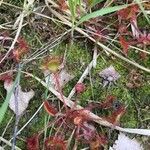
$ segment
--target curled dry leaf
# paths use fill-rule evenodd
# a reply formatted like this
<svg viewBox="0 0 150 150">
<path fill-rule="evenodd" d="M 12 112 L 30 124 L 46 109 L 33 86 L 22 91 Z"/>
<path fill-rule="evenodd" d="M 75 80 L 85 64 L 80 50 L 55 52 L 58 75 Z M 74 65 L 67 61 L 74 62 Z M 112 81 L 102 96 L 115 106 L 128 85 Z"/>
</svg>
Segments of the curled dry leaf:
<svg viewBox="0 0 150 150">
<path fill-rule="evenodd" d="M 108 86 L 106 85 L 110 86 L 114 83 L 120 78 L 120 74 L 117 72 L 113 66 L 111 66 L 103 70 L 99 73 L 100 77 L 104 80 L 102 81 L 103 87 L 104 87 Z"/>
<path fill-rule="evenodd" d="M 118 137 L 118 140 L 116 140 L 113 146 L 114 147 L 110 147 L 109 150 L 144 150 L 140 143 L 135 139 L 130 139 L 129 137 L 122 133 L 120 133 Z"/>
<path fill-rule="evenodd" d="M 58 73 L 58 77 L 57 75 L 59 81 L 59 85 L 62 89 L 65 85 L 66 84 L 71 80 L 72 80 L 74 76 L 69 74 L 65 69 L 63 69 Z M 47 70 L 44 71 L 45 80 L 48 85 L 50 84 L 52 86 L 56 89 L 57 89 L 56 78 L 54 73 L 51 73 Z"/>
<path fill-rule="evenodd" d="M 27 109 L 29 102 L 34 95 L 34 91 L 32 90 L 31 90 L 28 92 L 23 92 L 20 85 L 18 87 L 18 98 L 17 96 L 18 102 L 18 111 L 17 115 L 19 115 L 19 116 L 23 114 L 23 112 Z M 10 93 L 11 90 L 13 86 L 14 82 L 9 78 L 5 78 L 4 85 L 5 90 L 6 88 L 7 94 Z M 15 103 L 16 99 L 15 95 L 15 91 L 14 91 L 11 96 L 9 103 L 9 106 L 12 111 L 13 109 L 13 111 L 16 115 L 16 111 L 15 107 L 16 109 Z"/>
</svg>

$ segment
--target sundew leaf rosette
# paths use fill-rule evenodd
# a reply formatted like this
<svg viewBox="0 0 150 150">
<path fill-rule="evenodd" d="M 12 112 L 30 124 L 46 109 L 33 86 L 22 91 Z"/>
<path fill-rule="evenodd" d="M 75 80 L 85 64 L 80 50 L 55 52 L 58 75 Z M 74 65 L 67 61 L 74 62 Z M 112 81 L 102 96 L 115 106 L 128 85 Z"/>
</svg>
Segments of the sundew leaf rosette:
<svg viewBox="0 0 150 150">
<path fill-rule="evenodd" d="M 62 61 L 63 63 L 63 61 L 62 57 L 58 56 L 51 56 L 53 55 L 46 57 L 43 61 L 41 67 L 41 69 L 50 71 L 51 73 L 55 73 L 59 71 L 59 70 L 63 68 Z"/>
</svg>

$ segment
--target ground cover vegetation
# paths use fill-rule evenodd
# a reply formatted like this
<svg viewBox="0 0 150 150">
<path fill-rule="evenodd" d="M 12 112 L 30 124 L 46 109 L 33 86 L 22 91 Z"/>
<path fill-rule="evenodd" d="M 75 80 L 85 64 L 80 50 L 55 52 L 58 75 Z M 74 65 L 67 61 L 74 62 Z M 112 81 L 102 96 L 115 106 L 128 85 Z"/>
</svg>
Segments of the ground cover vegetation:
<svg viewBox="0 0 150 150">
<path fill-rule="evenodd" d="M 9 0 L 1 0 L 0 3 L 0 103 L 0 149 L 5 150 L 73 150 L 98 150 L 102 149 L 107 150 L 128 150 L 150 150 L 150 117 L 150 57 L 150 4 L 149 0 L 88 0 Z"/>
</svg>

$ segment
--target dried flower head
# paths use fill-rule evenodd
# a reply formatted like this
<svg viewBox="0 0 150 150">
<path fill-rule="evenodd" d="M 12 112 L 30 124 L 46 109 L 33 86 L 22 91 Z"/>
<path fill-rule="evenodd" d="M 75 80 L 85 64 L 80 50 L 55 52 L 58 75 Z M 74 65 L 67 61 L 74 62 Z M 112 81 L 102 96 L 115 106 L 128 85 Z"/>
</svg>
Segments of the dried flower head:
<svg viewBox="0 0 150 150">
<path fill-rule="evenodd" d="M 103 80 L 102 85 L 103 83 L 103 87 L 106 87 L 108 85 L 109 86 L 116 82 L 120 77 L 119 73 L 115 70 L 113 66 L 111 66 L 103 70 L 99 73 L 100 76 Z"/>
<path fill-rule="evenodd" d="M 62 58 L 58 56 L 49 56 L 45 58 L 42 64 L 41 69 L 50 71 L 51 73 L 55 73 L 59 71 L 61 68 L 62 70 Z"/>
</svg>

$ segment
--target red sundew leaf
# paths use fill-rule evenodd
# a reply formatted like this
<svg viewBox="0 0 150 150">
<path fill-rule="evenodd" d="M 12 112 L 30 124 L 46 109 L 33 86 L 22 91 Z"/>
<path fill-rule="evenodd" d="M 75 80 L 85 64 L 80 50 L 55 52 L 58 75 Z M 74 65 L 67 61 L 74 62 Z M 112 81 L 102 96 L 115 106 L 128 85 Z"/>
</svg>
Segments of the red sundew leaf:
<svg viewBox="0 0 150 150">
<path fill-rule="evenodd" d="M 60 137 L 56 136 L 52 137 L 48 137 L 45 141 L 45 150 L 67 150 L 67 146 L 65 141 Z"/>
<path fill-rule="evenodd" d="M 139 6 L 135 4 L 136 5 L 133 5 L 118 11 L 118 13 L 117 13 L 120 18 L 126 20 L 128 20 L 136 16 L 136 14 L 139 10 Z"/>
<path fill-rule="evenodd" d="M 27 150 L 40 150 L 39 143 L 39 134 L 37 134 L 29 138 L 28 137 L 26 141 L 27 143 Z"/>
<path fill-rule="evenodd" d="M 22 55 L 26 54 L 29 50 L 29 47 L 25 39 L 21 38 L 18 39 L 18 44 L 17 48 L 14 48 L 13 51 L 13 57 L 15 61 L 19 62 L 22 56 Z"/>
<path fill-rule="evenodd" d="M 53 55 L 46 57 L 43 61 L 42 66 L 41 64 L 41 69 L 50 71 L 52 73 L 56 73 L 61 69 L 63 68 L 63 63 L 62 65 L 63 61 L 63 58 L 59 56 L 51 56 Z"/>
<path fill-rule="evenodd" d="M 49 115 L 54 116 L 58 113 L 57 109 L 52 106 L 48 101 L 44 101 L 44 108 Z"/>
<path fill-rule="evenodd" d="M 127 56 L 129 47 L 129 43 L 125 40 L 123 36 L 120 36 L 119 39 L 121 45 L 123 49 L 123 53 Z"/>
<path fill-rule="evenodd" d="M 126 110 L 124 106 L 120 106 L 118 109 L 113 112 L 112 113 L 110 116 L 106 117 L 106 120 L 115 125 L 119 125 L 120 118 L 122 117 Z"/>
</svg>

